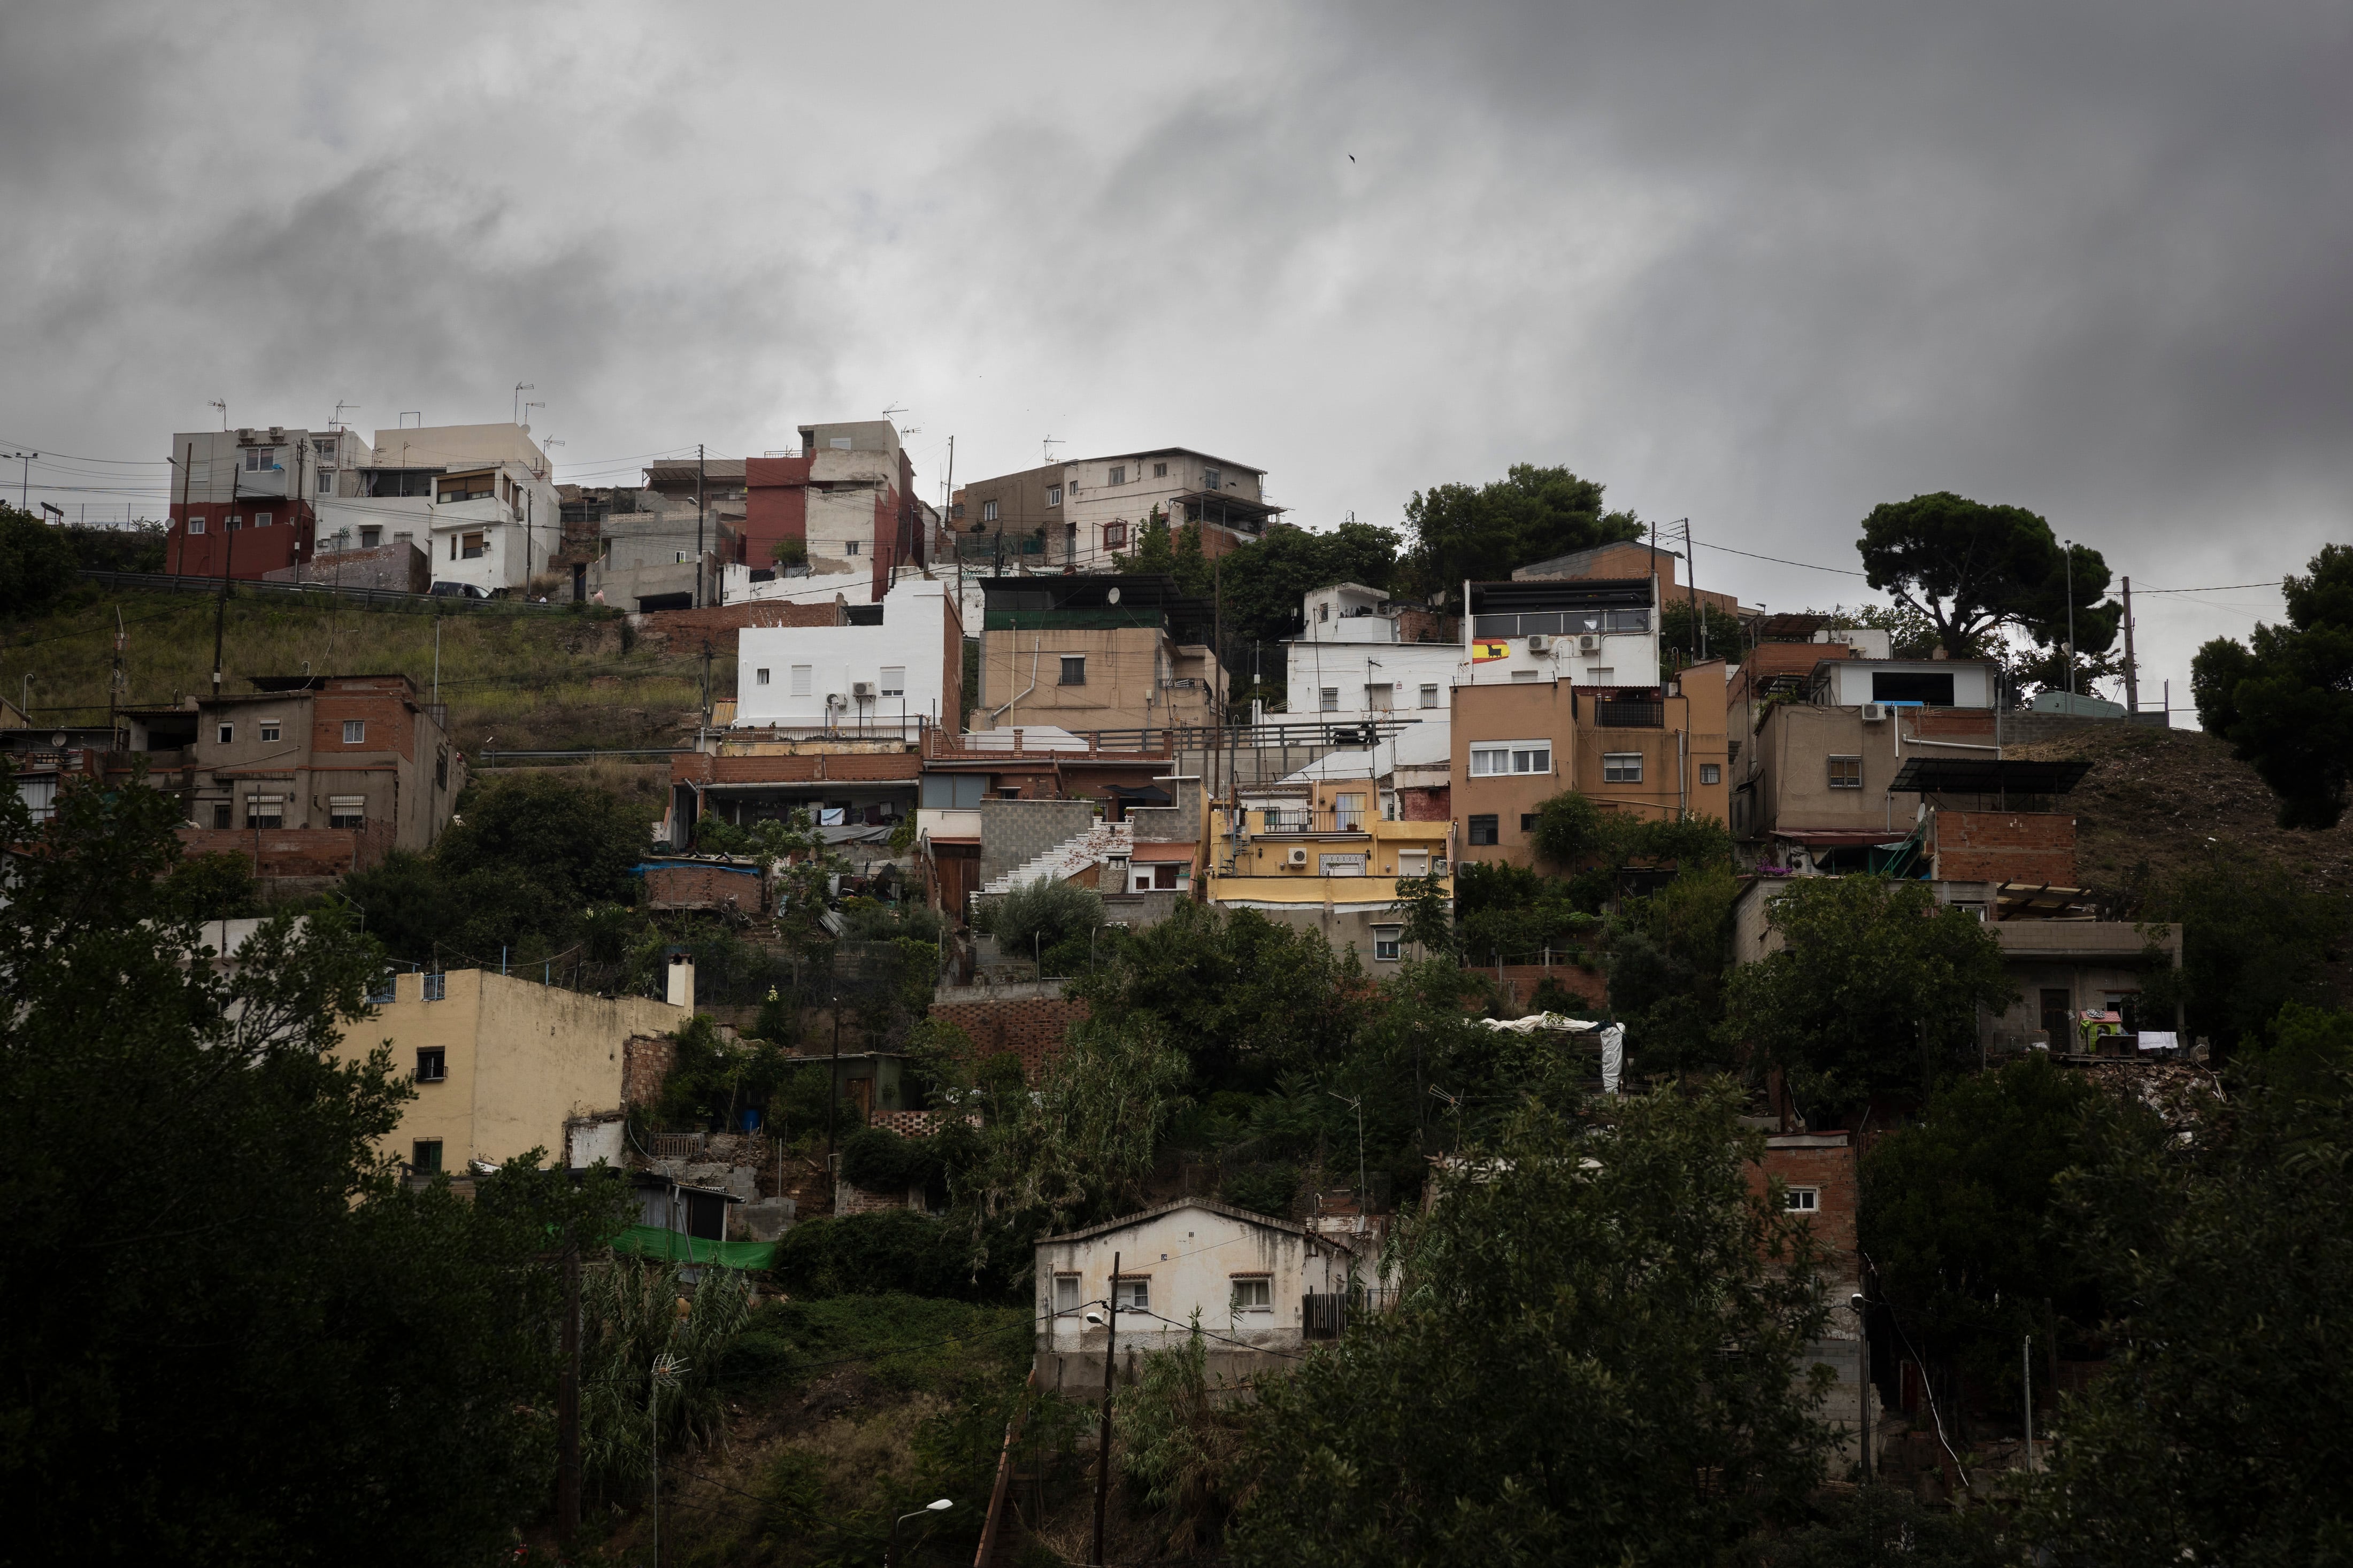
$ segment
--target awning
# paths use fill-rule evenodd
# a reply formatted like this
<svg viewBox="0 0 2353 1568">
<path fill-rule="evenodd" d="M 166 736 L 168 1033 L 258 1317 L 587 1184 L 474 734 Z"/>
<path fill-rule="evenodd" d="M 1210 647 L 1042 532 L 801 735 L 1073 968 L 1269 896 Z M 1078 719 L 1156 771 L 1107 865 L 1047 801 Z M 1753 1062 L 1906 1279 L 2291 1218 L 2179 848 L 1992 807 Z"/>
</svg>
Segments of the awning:
<svg viewBox="0 0 2353 1568">
<path fill-rule="evenodd" d="M 1137 863 L 1190 863 L 1196 858 L 1198 846 L 1191 842 L 1137 842 L 1133 845 L 1131 860 Z"/>
<path fill-rule="evenodd" d="M 1915 757 L 1906 759 L 1889 786 L 1890 792 L 1989 795 L 2011 794 L 2035 795 L 2069 794 L 2085 775 L 2092 765 L 2085 760 L 2043 761 Z"/>
<path fill-rule="evenodd" d="M 1886 828 L 1794 828 L 1771 830 L 1768 837 L 1812 847 L 1865 847 L 1897 848 L 1909 841 L 1910 832 L 1895 832 Z"/>
</svg>

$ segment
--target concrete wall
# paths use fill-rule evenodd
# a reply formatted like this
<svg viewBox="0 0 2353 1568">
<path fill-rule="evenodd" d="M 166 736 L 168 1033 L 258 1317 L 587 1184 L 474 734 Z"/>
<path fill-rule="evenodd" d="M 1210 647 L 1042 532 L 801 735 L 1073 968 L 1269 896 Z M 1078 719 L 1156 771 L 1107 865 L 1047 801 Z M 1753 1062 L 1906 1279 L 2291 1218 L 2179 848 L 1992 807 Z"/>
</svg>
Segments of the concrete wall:
<svg viewBox="0 0 2353 1568">
<path fill-rule="evenodd" d="M 1075 731 L 1215 723 L 1218 711 L 1217 677 L 1198 655 L 1189 656 L 1155 626 L 988 630 L 982 635 L 978 710 L 971 721 L 976 729 L 1049 724 Z M 1061 658 L 1079 655 L 1086 659 L 1083 685 L 1060 684 Z M 1193 679 L 1190 687 L 1171 686 L 1177 678 Z"/>
<path fill-rule="evenodd" d="M 1144 1282 L 1150 1316 L 1121 1314 L 1114 1354 L 1121 1357 L 1174 1346 L 1185 1339 L 1192 1313 L 1198 1310 L 1204 1329 L 1261 1351 L 1297 1352 L 1303 1342 L 1303 1296 L 1345 1290 L 1348 1258 L 1335 1248 L 1313 1241 L 1294 1226 L 1239 1219 L 1204 1204 L 1187 1204 L 1100 1234 L 1071 1240 L 1049 1238 L 1038 1245 L 1035 1300 L 1041 1367 L 1066 1391 L 1092 1384 L 1099 1391 L 1109 1328 L 1086 1325 L 1082 1308 L 1057 1313 L 1054 1305 L 1057 1276 L 1075 1276 L 1082 1303 L 1108 1299 L 1116 1252 L 1121 1280 Z M 1231 1306 L 1237 1279 L 1267 1279 L 1272 1303 L 1267 1310 L 1236 1313 Z M 1232 1344 L 1219 1344 L 1219 1352 L 1237 1351 Z M 1248 1362 L 1223 1370 L 1247 1370 Z"/>
<path fill-rule="evenodd" d="M 1829 673 L 1831 684 L 1826 700 L 1833 706 L 1852 706 L 1883 700 L 1875 691 L 1876 676 L 1952 676 L 1954 684 L 1953 707 L 1988 709 L 1993 707 L 1995 666 L 1983 662 L 1947 660 L 1883 660 L 1851 658 L 1832 667 Z"/>
<path fill-rule="evenodd" d="M 1288 713 L 1292 720 L 1361 721 L 1398 713 L 1443 721 L 1451 687 L 1470 677 L 1467 657 L 1461 646 L 1450 644 L 1339 641 L 1326 639 L 1287 642 Z M 1388 707 L 1373 707 L 1371 688 L 1378 682 L 1389 686 Z M 1322 692 L 1332 690 L 1335 706 L 1324 708 Z M 1388 620 L 1362 618 L 1371 625 L 1388 628 Z M 1425 701 L 1424 687 L 1433 688 Z"/>
<path fill-rule="evenodd" d="M 417 1140 L 440 1140 L 444 1169 L 459 1171 L 470 1158 L 501 1164 L 535 1147 L 560 1160 L 568 1120 L 623 1105 L 626 1046 L 630 1036 L 670 1032 L 687 1022 L 688 1011 L 643 998 L 598 998 L 491 972 L 468 970 L 446 973 L 444 1000 L 425 1002 L 419 973 L 397 975 L 393 1003 L 380 1005 L 374 1019 L 354 1022 L 336 1055 L 358 1060 L 380 1039 L 391 1043 L 395 1071 L 414 1073 L 419 1048 L 438 1047 L 445 1051 L 446 1080 L 421 1084 L 384 1149 L 406 1160 Z"/>
<path fill-rule="evenodd" d="M 951 734 L 958 729 L 962 635 L 952 591 L 945 583 L 919 579 L 898 584 L 881 601 L 881 625 L 748 626 L 738 639 L 735 725 L 818 729 L 831 724 L 870 734 L 879 728 L 901 729 L 910 736 L 924 723 L 939 723 Z M 881 696 L 884 668 L 901 670 L 900 695 Z M 876 696 L 857 700 L 852 689 L 860 681 L 873 683 Z M 795 693 L 795 669 L 808 670 L 808 689 Z M 839 693 L 849 706 L 828 710 L 827 697 Z"/>
<path fill-rule="evenodd" d="M 1094 821 L 1094 804 L 1084 800 L 1013 800 L 984 799 L 979 805 L 982 844 L 981 879 L 984 885 L 1086 832 Z"/>
</svg>

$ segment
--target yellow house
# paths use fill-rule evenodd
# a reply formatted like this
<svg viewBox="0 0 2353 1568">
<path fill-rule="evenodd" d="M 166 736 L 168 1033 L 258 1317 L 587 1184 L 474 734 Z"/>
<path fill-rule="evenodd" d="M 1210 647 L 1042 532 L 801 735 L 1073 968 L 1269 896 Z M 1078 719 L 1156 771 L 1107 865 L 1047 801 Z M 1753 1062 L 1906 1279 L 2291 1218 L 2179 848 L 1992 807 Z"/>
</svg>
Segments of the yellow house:
<svg viewBox="0 0 2353 1568">
<path fill-rule="evenodd" d="M 1335 945 L 1353 945 L 1377 973 L 1404 960 L 1403 915 L 1398 910 L 1399 878 L 1437 876 L 1441 891 L 1451 900 L 1451 826 L 1448 821 L 1392 821 L 1380 817 L 1380 792 L 1373 780 L 1324 780 L 1296 786 L 1299 793 L 1273 801 L 1261 796 L 1240 805 L 1210 803 L 1204 813 L 1210 828 L 1205 892 L 1208 901 L 1227 908 L 1250 909 L 1290 924 L 1319 930 Z"/>
<path fill-rule="evenodd" d="M 404 1107 L 401 1124 L 383 1146 L 419 1172 L 463 1171 L 470 1159 L 500 1165 L 536 1147 L 562 1163 L 567 1119 L 624 1107 L 632 1037 L 662 1037 L 682 1026 L 692 1016 L 691 965 L 671 988 L 681 1005 L 641 997 L 602 998 L 482 970 L 394 975 L 388 998 L 379 992 L 374 1018 L 355 1022 L 334 1054 L 343 1060 L 362 1060 L 379 1041 L 391 1044 L 395 1070 L 414 1077 L 417 1095 Z"/>
</svg>

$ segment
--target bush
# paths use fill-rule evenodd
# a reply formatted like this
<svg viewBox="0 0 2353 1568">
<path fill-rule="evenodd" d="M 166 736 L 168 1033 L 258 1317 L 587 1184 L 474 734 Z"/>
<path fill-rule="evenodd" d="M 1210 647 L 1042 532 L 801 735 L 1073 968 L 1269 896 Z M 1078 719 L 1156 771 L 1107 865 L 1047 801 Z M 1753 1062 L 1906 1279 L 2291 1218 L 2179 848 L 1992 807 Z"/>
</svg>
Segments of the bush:
<svg viewBox="0 0 2353 1568">
<path fill-rule="evenodd" d="M 165 877 L 162 895 L 170 907 L 190 917 L 208 921 L 248 917 L 260 913 L 259 889 L 248 857 L 235 851 L 187 856 Z"/>
<path fill-rule="evenodd" d="M 854 1185 L 872 1193 L 900 1193 L 917 1186 L 931 1187 L 943 1177 L 942 1161 L 929 1140 L 905 1138 L 887 1129 L 869 1127 L 853 1133 L 842 1146 L 842 1175 Z"/>
<path fill-rule="evenodd" d="M 990 912 L 989 930 L 1006 956 L 1040 954 L 1072 939 L 1086 937 L 1103 922 L 1103 899 L 1092 889 L 1045 877 L 1003 896 Z"/>
<path fill-rule="evenodd" d="M 1220 1186 L 1224 1201 L 1237 1207 L 1279 1218 L 1289 1218 L 1301 1179 L 1297 1168 L 1288 1163 L 1273 1163 L 1253 1166 L 1230 1176 Z"/>
<path fill-rule="evenodd" d="M 907 1209 L 892 1209 L 839 1218 L 825 1216 L 801 1221 L 786 1232 L 778 1248 L 773 1270 L 789 1291 L 817 1297 L 894 1293 L 974 1300 L 1000 1300 L 1008 1293 L 1004 1280 L 975 1270 L 967 1237 L 949 1225 Z"/>
<path fill-rule="evenodd" d="M 60 531 L 41 522 L 28 513 L 0 505 L 0 616 L 29 616 L 46 612 L 78 584 L 74 552 Z"/>
</svg>

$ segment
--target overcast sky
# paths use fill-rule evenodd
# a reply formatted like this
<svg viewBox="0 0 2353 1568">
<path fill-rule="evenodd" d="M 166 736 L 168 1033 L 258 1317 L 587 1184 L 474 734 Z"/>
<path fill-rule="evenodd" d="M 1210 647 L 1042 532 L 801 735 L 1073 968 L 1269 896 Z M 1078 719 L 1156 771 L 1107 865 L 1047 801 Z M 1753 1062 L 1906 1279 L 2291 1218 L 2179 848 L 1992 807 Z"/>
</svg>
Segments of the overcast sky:
<svg viewBox="0 0 2353 1568">
<path fill-rule="evenodd" d="M 1648 519 L 1693 519 L 1701 582 L 1784 610 L 1868 596 L 1861 579 L 1726 555 L 1711 545 L 1853 571 L 1857 521 L 1875 502 L 1942 489 L 2034 509 L 2149 589 L 2270 582 L 2353 530 L 2353 9 L 2340 4 L 1694 5 L 1023 6 L 391 5 L 25 5 L 0 11 L 0 297 L 12 373 L 0 380 L 0 442 L 86 460 L 33 465 L 34 500 L 159 512 L 170 433 L 233 423 L 323 426 L 340 398 L 360 428 L 507 419 L 522 381 L 564 479 L 613 483 L 655 453 L 754 454 L 795 444 L 797 425 L 902 408 L 924 495 L 936 500 L 950 435 L 965 479 L 1075 456 L 1176 443 L 1260 467 L 1296 522 L 1395 521 L 1416 488 L 1498 477 L 1512 462 L 1565 463 Z M 2179 703 L 2196 642 L 2278 613 L 2273 590 L 2140 599 L 2146 702 L 2168 676 Z"/>
</svg>

